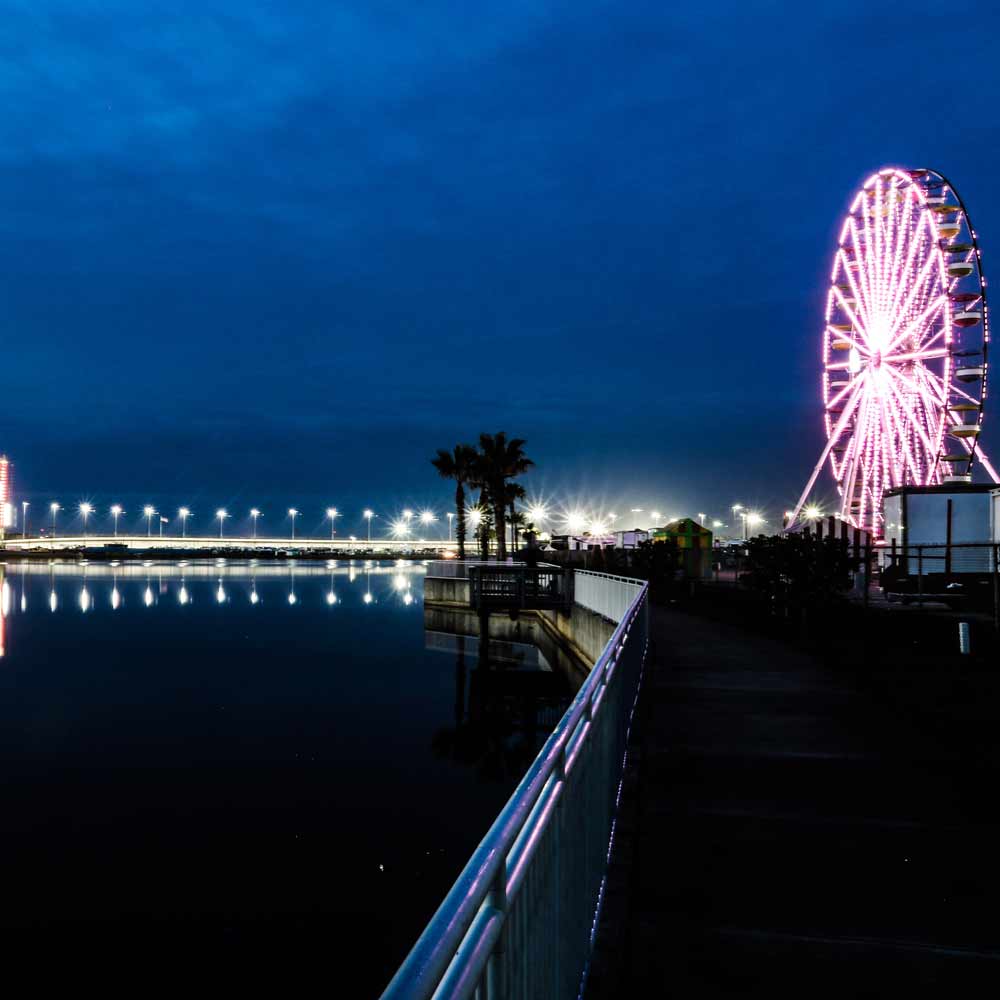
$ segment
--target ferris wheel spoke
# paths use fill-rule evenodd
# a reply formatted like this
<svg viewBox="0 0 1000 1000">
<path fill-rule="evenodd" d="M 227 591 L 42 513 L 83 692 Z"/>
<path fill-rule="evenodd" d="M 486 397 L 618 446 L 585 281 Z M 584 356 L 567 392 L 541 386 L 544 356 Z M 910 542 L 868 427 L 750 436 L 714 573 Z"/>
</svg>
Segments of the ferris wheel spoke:
<svg viewBox="0 0 1000 1000">
<path fill-rule="evenodd" d="M 890 342 L 897 332 L 899 327 L 909 314 L 917 297 L 933 279 L 934 267 L 940 263 L 935 254 L 930 254 L 922 266 L 907 294 L 900 308 L 892 314 L 893 318 L 888 331 L 888 338 Z"/>
<path fill-rule="evenodd" d="M 891 354 L 907 337 L 919 332 L 920 328 L 925 328 L 936 312 L 942 311 L 947 305 L 947 299 L 945 295 L 941 294 L 929 303 L 917 316 L 912 319 L 894 336 L 889 341 L 889 345 L 884 354 Z M 942 327 L 935 335 L 935 340 L 938 335 L 944 335 L 946 328 Z"/>
<path fill-rule="evenodd" d="M 909 404 L 892 379 L 886 379 L 886 384 L 906 415 L 911 425 L 924 445 L 928 454 L 932 459 L 936 456 L 938 449 L 930 440 L 922 423 L 912 409 Z M 918 395 L 922 397 L 920 390 L 915 389 Z"/>
<path fill-rule="evenodd" d="M 856 311 L 867 329 L 869 322 L 869 314 L 867 295 L 860 282 L 853 272 L 851 268 L 847 267 L 847 257 L 842 248 L 838 253 L 839 259 L 843 265 L 843 270 L 856 302 Z M 852 224 L 852 232 L 855 231 Z"/>
<path fill-rule="evenodd" d="M 840 289 L 834 286 L 833 293 L 840 308 L 843 309 L 853 326 L 862 336 L 867 344 L 867 331 L 864 323 L 856 311 L 846 303 L 847 302 Z"/>
<path fill-rule="evenodd" d="M 909 262 L 916 243 L 915 239 L 910 238 L 910 233 L 912 222 L 912 211 L 917 196 L 911 191 L 912 184 L 905 189 L 897 189 L 903 192 L 904 203 L 900 213 L 901 217 L 897 229 L 897 239 L 890 271 L 889 286 L 893 291 L 889 307 L 890 313 L 894 305 L 894 301 L 901 286 L 901 279 L 906 270 L 902 267 L 904 259 L 903 247 L 908 247 L 905 259 Z"/>
<path fill-rule="evenodd" d="M 945 347 L 931 349 L 893 355 L 885 360 L 893 362 L 889 367 L 895 370 L 895 365 L 905 362 L 933 360 L 934 359 L 948 357 L 950 351 Z"/>
<path fill-rule="evenodd" d="M 919 467 L 910 447 L 908 431 L 894 409 L 883 400 L 884 408 L 888 423 L 893 425 L 900 444 L 903 456 L 904 477 L 900 477 L 900 485 L 905 478 L 905 470 L 908 465 L 914 481 L 920 481 L 922 477 Z"/>
<path fill-rule="evenodd" d="M 889 306 L 889 315 L 901 315 L 900 308 L 903 295 L 909 285 L 903 278 L 913 272 L 917 251 L 925 247 L 934 240 L 928 229 L 930 224 L 926 215 L 922 214 L 915 230 L 910 239 L 906 260 L 895 288 L 894 294 Z M 927 243 L 924 242 L 926 236 Z"/>
</svg>

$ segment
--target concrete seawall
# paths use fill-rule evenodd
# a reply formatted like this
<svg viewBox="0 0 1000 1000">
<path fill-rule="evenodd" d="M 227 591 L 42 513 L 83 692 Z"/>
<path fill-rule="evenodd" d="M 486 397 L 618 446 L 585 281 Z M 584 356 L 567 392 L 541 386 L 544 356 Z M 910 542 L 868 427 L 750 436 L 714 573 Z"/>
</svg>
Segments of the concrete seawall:
<svg viewBox="0 0 1000 1000">
<path fill-rule="evenodd" d="M 616 626 L 599 615 L 579 606 L 574 606 L 571 613 L 555 610 L 525 611 L 518 616 L 523 622 L 537 621 L 551 639 L 562 647 L 588 671 L 603 651 Z M 469 612 L 470 593 L 468 579 L 428 577 L 424 581 L 424 605 L 428 612 L 436 609 Z M 489 628 L 491 636 L 506 636 L 507 629 L 496 623 L 510 620 L 508 615 L 491 615 Z"/>
</svg>

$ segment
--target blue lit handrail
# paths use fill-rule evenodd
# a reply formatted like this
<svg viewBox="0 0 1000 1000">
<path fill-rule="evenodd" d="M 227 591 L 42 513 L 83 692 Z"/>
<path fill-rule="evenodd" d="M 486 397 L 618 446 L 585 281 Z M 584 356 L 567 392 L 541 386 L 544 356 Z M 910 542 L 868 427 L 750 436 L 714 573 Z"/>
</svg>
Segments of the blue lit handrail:
<svg viewBox="0 0 1000 1000">
<path fill-rule="evenodd" d="M 524 867 L 529 863 L 533 841 L 549 816 L 568 776 L 572 771 L 595 711 L 599 710 L 602 691 L 611 676 L 632 627 L 648 596 L 648 583 L 629 580 L 637 586 L 635 596 L 578 693 L 386 989 L 382 1000 L 429 1000 L 433 996 L 467 997 L 482 976 L 494 940 L 500 933 L 508 900 L 516 893 Z M 519 843 L 533 812 L 548 789 L 549 795 L 524 843 Z M 510 855 L 517 849 L 512 872 L 508 871 Z M 476 923 L 478 931 L 471 936 L 469 930 Z M 454 961 L 462 954 L 464 961 Z"/>
</svg>

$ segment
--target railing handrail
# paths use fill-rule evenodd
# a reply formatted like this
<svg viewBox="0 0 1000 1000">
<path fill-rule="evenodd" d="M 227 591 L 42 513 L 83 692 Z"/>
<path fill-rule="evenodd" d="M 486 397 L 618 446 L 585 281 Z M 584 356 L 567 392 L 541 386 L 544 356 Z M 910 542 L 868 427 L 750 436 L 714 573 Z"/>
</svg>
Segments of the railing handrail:
<svg viewBox="0 0 1000 1000">
<path fill-rule="evenodd" d="M 636 577 L 630 577 L 594 571 L 577 569 L 575 572 L 578 574 L 620 582 L 641 585 L 645 583 L 643 579 Z"/>
<path fill-rule="evenodd" d="M 536 758 L 382 995 L 384 1000 L 431 1000 L 462 945 L 470 928 L 493 893 L 501 892 L 506 902 L 506 866 L 532 812 L 551 778 L 561 771 L 567 776 L 571 773 L 578 742 L 572 753 L 568 752 L 581 723 L 590 724 L 592 712 L 600 707 L 600 699 L 595 698 L 608 679 L 648 593 L 648 583 L 631 580 L 640 584 L 639 589 L 584 683 Z M 498 933 L 494 914 L 481 927 L 482 935 Z M 462 976 L 463 982 L 476 979 L 472 976 Z M 485 960 L 481 949 L 473 950 Z"/>
</svg>

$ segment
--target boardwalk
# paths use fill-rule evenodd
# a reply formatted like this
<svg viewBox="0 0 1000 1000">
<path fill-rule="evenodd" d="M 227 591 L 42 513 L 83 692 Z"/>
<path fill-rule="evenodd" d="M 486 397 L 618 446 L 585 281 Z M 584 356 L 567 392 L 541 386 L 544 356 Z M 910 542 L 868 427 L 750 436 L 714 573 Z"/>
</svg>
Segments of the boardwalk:
<svg viewBox="0 0 1000 1000">
<path fill-rule="evenodd" d="M 816 996 L 904 995 L 909 988 L 937 985 L 950 995 L 1000 981 L 1000 920 L 995 916 L 999 889 L 993 776 L 969 776 L 969 764 L 855 687 L 849 676 L 834 673 L 793 648 L 714 622 L 656 608 L 653 619 L 654 657 L 646 681 L 587 1000 L 615 997 Z"/>
</svg>

